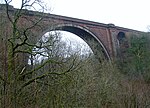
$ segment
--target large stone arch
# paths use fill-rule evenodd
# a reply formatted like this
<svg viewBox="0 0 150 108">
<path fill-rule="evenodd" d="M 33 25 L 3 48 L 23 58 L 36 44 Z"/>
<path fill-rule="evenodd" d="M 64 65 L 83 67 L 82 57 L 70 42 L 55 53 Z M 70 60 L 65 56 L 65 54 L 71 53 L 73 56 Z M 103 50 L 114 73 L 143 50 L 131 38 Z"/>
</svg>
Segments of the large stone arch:
<svg viewBox="0 0 150 108">
<path fill-rule="evenodd" d="M 88 29 L 88 28 L 77 25 L 69 24 L 57 24 L 59 25 L 55 25 L 54 27 L 46 27 L 48 28 L 44 30 L 38 37 L 39 38 L 44 35 L 44 34 L 48 32 L 57 30 L 66 31 L 74 34 L 80 37 L 81 38 L 89 45 L 93 52 L 96 56 L 96 58 L 101 59 L 99 60 L 105 59 L 109 60 L 111 59 L 109 53 L 100 39 L 93 33 L 89 30 Z"/>
</svg>

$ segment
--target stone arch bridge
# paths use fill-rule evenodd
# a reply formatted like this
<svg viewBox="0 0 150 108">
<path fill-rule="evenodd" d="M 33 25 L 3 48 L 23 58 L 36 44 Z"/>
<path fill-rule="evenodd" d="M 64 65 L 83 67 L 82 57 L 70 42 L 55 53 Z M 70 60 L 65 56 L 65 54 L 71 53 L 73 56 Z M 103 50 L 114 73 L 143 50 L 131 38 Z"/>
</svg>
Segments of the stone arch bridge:
<svg viewBox="0 0 150 108">
<path fill-rule="evenodd" d="M 113 24 L 105 24 L 91 21 L 74 18 L 63 16 L 46 13 L 42 13 L 34 11 L 26 10 L 22 10 L 22 15 L 20 19 L 19 18 L 18 27 L 21 29 L 27 28 L 31 28 L 31 30 L 29 34 L 30 35 L 29 40 L 32 40 L 32 43 L 36 43 L 42 35 L 49 31 L 54 30 L 61 30 L 70 32 L 77 35 L 83 39 L 91 48 L 96 55 L 100 57 L 102 54 L 108 59 L 112 59 L 116 57 L 117 55 L 117 49 L 119 46 L 119 42 L 121 38 L 126 38 L 127 40 L 129 36 L 134 33 L 138 33 L 138 31 L 126 28 L 116 26 Z M 11 30 L 10 22 L 8 21 L 7 14 L 9 14 L 11 20 L 11 18 L 13 18 L 15 13 L 18 12 L 18 9 L 16 9 L 11 6 L 9 6 L 8 11 L 8 13 L 6 13 L 6 10 L 4 5 L 0 5 L 0 15 L 1 23 L 0 28 L 4 28 L 5 32 L 3 31 L 2 30 L 3 33 L 1 37 L 1 41 L 6 39 L 7 36 L 6 35 L 10 34 Z M 38 22 L 34 27 L 31 26 Z"/>
</svg>

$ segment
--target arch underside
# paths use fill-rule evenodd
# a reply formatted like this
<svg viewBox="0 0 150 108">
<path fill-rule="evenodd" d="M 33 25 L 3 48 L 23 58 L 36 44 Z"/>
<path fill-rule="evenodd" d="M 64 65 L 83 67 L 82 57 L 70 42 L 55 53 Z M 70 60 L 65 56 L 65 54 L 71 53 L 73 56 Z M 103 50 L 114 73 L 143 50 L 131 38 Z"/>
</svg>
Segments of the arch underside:
<svg viewBox="0 0 150 108">
<path fill-rule="evenodd" d="M 54 31 L 55 30 L 60 30 L 70 32 L 80 37 L 81 38 L 89 45 L 93 52 L 97 59 L 98 58 L 100 61 L 105 59 L 110 60 L 110 57 L 108 52 L 101 41 L 91 32 L 84 28 L 78 26 L 72 25 L 60 25 L 62 26 L 55 27 Z"/>
</svg>

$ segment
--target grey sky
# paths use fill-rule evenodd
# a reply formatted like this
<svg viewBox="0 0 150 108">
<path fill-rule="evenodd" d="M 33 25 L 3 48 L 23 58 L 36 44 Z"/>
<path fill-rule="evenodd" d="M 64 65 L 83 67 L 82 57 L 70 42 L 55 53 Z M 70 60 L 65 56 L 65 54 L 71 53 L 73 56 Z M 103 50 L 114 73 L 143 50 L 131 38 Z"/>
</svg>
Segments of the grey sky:
<svg viewBox="0 0 150 108">
<path fill-rule="evenodd" d="M 118 26 L 129 28 L 141 31 L 147 31 L 147 26 L 150 25 L 150 16 L 149 12 L 150 8 L 150 0 L 44 0 L 44 1 L 47 5 L 47 6 L 51 8 L 51 13 L 60 15 L 78 18 L 82 19 L 89 20 L 102 23 L 112 23 Z M 21 1 L 22 0 L 13 0 L 13 4 L 16 8 L 18 6 Z"/>
<path fill-rule="evenodd" d="M 115 25 L 124 27 L 138 30 L 143 31 L 147 31 L 147 26 L 150 25 L 150 16 L 149 12 L 150 8 L 150 0 L 46 0 L 52 2 L 47 2 L 52 8 L 52 13 L 61 15 L 73 17 L 78 18 L 95 21 L 97 22 L 104 23 L 114 23 Z"/>
</svg>

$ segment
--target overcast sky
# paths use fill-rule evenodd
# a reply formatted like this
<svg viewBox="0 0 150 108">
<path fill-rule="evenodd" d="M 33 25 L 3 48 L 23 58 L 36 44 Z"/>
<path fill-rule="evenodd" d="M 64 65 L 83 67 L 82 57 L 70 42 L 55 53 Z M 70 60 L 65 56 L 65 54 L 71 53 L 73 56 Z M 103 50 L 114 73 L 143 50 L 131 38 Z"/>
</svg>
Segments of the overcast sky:
<svg viewBox="0 0 150 108">
<path fill-rule="evenodd" d="M 44 0 L 44 1 L 47 5 L 47 6 L 51 8 L 51 13 L 66 16 L 73 17 L 81 19 L 89 20 L 106 24 L 111 23 L 115 24 L 117 26 L 126 27 L 124 28 L 129 28 L 142 31 L 148 31 L 147 26 L 150 25 L 150 0 Z M 13 5 L 17 6 L 21 0 L 12 0 L 14 1 Z"/>
<path fill-rule="evenodd" d="M 83 19 L 94 21 L 102 23 L 112 23 L 118 26 L 134 29 L 142 31 L 147 31 L 147 26 L 150 25 L 150 0 L 47 0 L 52 2 L 47 2 L 52 8 L 52 13 L 61 15 L 73 17 Z"/>
</svg>

